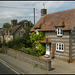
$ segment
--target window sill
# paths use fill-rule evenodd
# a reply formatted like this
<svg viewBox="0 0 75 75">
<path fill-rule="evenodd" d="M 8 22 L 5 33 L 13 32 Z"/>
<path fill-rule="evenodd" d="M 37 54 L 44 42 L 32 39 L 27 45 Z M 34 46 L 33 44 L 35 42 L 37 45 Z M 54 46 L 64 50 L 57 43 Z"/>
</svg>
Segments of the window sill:
<svg viewBox="0 0 75 75">
<path fill-rule="evenodd" d="M 59 52 L 63 53 L 64 51 L 55 50 L 57 51 L 55 52 Z"/>
<path fill-rule="evenodd" d="M 56 35 L 59 36 L 63 36 L 61 35 Z"/>
</svg>

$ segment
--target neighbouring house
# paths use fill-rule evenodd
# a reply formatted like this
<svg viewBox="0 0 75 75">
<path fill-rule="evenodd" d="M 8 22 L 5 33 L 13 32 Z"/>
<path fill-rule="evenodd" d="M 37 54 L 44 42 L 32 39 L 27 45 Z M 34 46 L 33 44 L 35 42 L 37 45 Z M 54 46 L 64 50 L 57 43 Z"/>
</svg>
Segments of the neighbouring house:
<svg viewBox="0 0 75 75">
<path fill-rule="evenodd" d="M 24 20 L 24 25 L 17 25 L 17 20 L 15 19 L 13 20 L 11 20 L 11 26 L 12 24 L 11 28 L 2 28 L 0 31 L 0 35 L 1 41 L 2 43 L 4 39 L 6 42 L 7 42 L 12 40 L 18 37 L 18 36 L 22 36 L 26 29 L 28 25 L 28 20 Z"/>
<path fill-rule="evenodd" d="M 46 54 L 52 56 L 52 55 L 54 51 L 54 54 L 55 58 L 63 60 L 70 60 L 71 63 L 74 59 L 75 61 L 75 8 L 71 9 L 66 10 L 53 13 L 49 14 L 44 14 L 39 20 L 32 28 L 30 31 L 33 32 L 40 33 L 38 32 L 43 31 L 45 34 L 45 39 L 40 41 L 40 43 L 44 43 L 46 46 Z"/>
</svg>

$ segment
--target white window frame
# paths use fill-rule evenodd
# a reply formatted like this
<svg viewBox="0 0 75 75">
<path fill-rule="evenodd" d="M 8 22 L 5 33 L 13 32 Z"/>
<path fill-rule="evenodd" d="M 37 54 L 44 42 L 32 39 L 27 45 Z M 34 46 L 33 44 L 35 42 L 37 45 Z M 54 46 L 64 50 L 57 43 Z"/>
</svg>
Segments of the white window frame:
<svg viewBox="0 0 75 75">
<path fill-rule="evenodd" d="M 37 29 L 35 30 L 36 34 L 39 34 L 38 30 L 40 29 Z"/>
<path fill-rule="evenodd" d="M 64 44 L 60 42 L 57 42 L 56 45 L 56 51 L 59 51 L 64 52 Z M 61 49 L 60 51 L 59 46 L 60 44 Z M 63 50 L 62 48 L 63 46 Z"/>
<path fill-rule="evenodd" d="M 62 36 L 63 35 L 63 31 L 60 29 L 63 27 L 57 27 L 57 36 Z"/>
</svg>

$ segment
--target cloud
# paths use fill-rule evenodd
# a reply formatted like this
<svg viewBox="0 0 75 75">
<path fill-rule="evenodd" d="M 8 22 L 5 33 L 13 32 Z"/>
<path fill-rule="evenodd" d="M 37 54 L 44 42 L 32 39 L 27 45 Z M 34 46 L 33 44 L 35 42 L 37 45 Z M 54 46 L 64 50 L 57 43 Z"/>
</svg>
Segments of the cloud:
<svg viewBox="0 0 75 75">
<path fill-rule="evenodd" d="M 58 11 L 68 9 L 75 8 L 75 2 L 73 1 L 0 1 L 0 20 L 0 24 L 1 26 L 0 27 L 2 27 L 3 23 L 8 22 L 10 23 L 11 21 L 11 19 L 17 18 L 18 20 L 19 21 L 24 19 L 31 20 L 33 22 L 34 21 L 33 14 L 33 8 L 37 9 L 35 11 L 36 19 L 36 23 L 38 21 L 41 16 L 41 11 L 39 11 L 43 8 L 43 4 L 45 4 L 45 7 L 48 11 L 48 13 L 52 13 Z M 11 8 L 6 8 L 6 7 L 10 7 Z M 5 6 L 3 7 L 1 7 L 1 6 Z M 13 7 L 15 8 L 12 8 Z"/>
</svg>

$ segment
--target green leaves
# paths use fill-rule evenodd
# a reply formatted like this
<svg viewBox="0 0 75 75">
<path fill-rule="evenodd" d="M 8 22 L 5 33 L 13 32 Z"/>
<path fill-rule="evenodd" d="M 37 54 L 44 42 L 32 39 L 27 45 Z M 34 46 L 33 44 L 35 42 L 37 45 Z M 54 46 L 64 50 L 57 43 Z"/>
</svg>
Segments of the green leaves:
<svg viewBox="0 0 75 75">
<path fill-rule="evenodd" d="M 37 47 L 38 52 L 39 50 L 39 55 L 45 54 L 44 53 L 46 50 L 45 46 L 43 44 L 39 43 Z"/>
<path fill-rule="evenodd" d="M 34 32 L 32 33 L 31 34 L 30 39 L 33 44 L 33 46 L 37 44 L 38 44 L 36 49 L 39 55 L 40 55 L 44 54 L 46 49 L 44 45 L 39 42 L 42 40 L 44 40 L 45 36 L 44 32 L 39 32 L 39 34 L 35 34 Z"/>
<path fill-rule="evenodd" d="M 8 23 L 4 23 L 3 26 L 3 28 L 10 28 L 11 26 L 12 25 Z"/>
<path fill-rule="evenodd" d="M 31 34 L 30 39 L 32 43 L 36 42 L 34 43 L 38 42 L 38 43 L 45 38 L 45 36 L 43 32 L 39 32 L 39 34 L 35 34 L 34 32 L 32 33 Z"/>
</svg>

